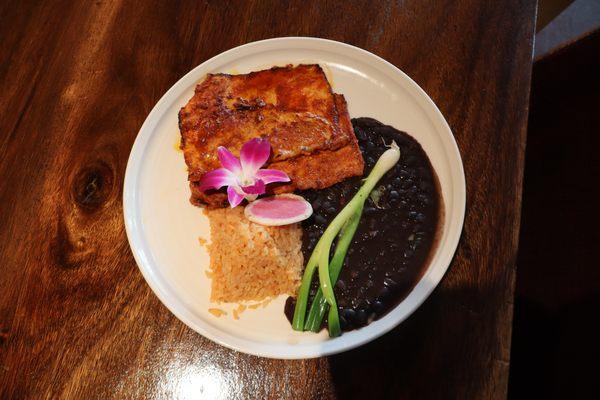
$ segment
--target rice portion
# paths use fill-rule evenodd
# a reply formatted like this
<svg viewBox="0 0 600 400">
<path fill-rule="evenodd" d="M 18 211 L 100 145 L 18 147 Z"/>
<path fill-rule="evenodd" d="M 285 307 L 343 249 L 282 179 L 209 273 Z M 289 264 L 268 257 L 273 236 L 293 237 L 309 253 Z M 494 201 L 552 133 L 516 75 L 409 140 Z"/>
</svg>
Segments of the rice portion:
<svg viewBox="0 0 600 400">
<path fill-rule="evenodd" d="M 245 216 L 243 207 L 204 210 L 210 221 L 211 242 L 208 246 L 212 281 L 211 302 L 233 302 L 258 301 L 283 294 L 295 295 L 300 282 L 303 263 L 303 256 L 301 250 L 302 230 L 299 224 L 269 227 L 250 222 Z"/>
</svg>

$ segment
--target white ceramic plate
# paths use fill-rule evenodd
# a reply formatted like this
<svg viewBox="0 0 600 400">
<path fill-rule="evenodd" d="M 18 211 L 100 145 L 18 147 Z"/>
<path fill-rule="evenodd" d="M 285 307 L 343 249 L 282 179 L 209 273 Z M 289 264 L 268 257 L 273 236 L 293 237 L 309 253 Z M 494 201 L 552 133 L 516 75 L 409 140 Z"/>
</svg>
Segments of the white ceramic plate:
<svg viewBox="0 0 600 400">
<path fill-rule="evenodd" d="M 201 64 L 178 81 L 158 102 L 142 126 L 130 154 L 124 183 L 124 214 L 128 238 L 137 263 L 148 284 L 164 304 L 183 322 L 202 335 L 222 345 L 245 353 L 274 358 L 309 358 L 341 352 L 368 342 L 389 331 L 409 316 L 427 297 L 442 278 L 455 251 L 462 229 L 465 206 L 465 183 L 461 158 L 450 128 L 433 102 L 417 84 L 393 65 L 366 51 L 343 43 L 313 38 L 279 38 L 247 44 L 225 52 Z M 282 296 L 263 308 L 245 311 L 238 320 L 232 318 L 231 307 L 218 306 L 229 312 L 228 316 L 216 317 L 209 313 L 210 281 L 204 273 L 210 262 L 205 248 L 199 244 L 199 237 L 209 239 L 209 224 L 200 209 L 190 205 L 186 168 L 182 153 L 176 148 L 179 140 L 178 110 L 192 97 L 195 85 L 209 72 L 243 73 L 291 63 L 317 63 L 323 66 L 335 92 L 345 94 L 351 117 L 371 117 L 409 133 L 419 141 L 427 153 L 438 175 L 444 200 L 445 220 L 440 242 L 425 274 L 406 299 L 384 317 L 359 330 L 345 333 L 339 338 L 329 339 L 325 331 L 320 334 L 294 332 L 282 312 L 286 296 Z"/>
</svg>

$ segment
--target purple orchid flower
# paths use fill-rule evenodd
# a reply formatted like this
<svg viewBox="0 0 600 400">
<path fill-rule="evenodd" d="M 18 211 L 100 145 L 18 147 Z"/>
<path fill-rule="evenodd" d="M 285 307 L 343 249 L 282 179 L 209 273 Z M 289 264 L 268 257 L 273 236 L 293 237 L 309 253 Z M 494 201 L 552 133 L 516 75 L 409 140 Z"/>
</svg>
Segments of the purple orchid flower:
<svg viewBox="0 0 600 400">
<path fill-rule="evenodd" d="M 227 185 L 228 200 L 232 208 L 237 206 L 245 199 L 252 202 L 260 195 L 265 193 L 267 184 L 277 182 L 289 182 L 290 178 L 282 171 L 271 169 L 261 169 L 270 156 L 271 147 L 267 139 L 256 138 L 247 142 L 242 146 L 239 159 L 223 146 L 219 147 L 217 153 L 222 167 L 204 174 L 200 182 L 200 190 L 204 191 L 212 189 L 219 189 Z"/>
</svg>

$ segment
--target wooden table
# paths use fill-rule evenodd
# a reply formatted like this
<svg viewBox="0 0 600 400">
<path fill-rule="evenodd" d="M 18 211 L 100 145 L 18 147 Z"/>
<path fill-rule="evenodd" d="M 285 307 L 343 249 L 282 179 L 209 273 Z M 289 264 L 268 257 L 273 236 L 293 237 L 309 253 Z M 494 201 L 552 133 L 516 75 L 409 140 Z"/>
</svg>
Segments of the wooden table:
<svg viewBox="0 0 600 400">
<path fill-rule="evenodd" d="M 145 2 L 117 0 L 113 1 L 2 1 L 0 14 L 0 399 L 35 398 L 226 398 L 445 398 L 505 398 L 509 367 L 512 308 L 535 13 L 534 1 L 386 1 L 376 4 L 370 2 L 232 1 Z M 210 342 L 182 324 L 155 297 L 137 269 L 125 235 L 122 211 L 122 186 L 127 157 L 140 125 L 161 95 L 185 73 L 208 58 L 233 47 L 264 38 L 293 35 L 322 37 L 347 42 L 378 54 L 407 72 L 435 101 L 451 125 L 463 157 L 468 189 L 466 222 L 460 245 L 445 279 L 423 306 L 398 328 L 374 342 L 344 354 L 315 360 L 289 361 L 265 359 L 234 352 Z"/>
</svg>

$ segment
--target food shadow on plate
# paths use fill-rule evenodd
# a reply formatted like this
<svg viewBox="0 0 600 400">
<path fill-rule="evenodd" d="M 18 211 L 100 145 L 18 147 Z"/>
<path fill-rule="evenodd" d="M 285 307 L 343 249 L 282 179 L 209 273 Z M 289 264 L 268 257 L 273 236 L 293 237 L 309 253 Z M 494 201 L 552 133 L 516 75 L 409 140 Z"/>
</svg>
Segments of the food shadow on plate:
<svg viewBox="0 0 600 400">
<path fill-rule="evenodd" d="M 486 357 L 482 357 L 480 346 L 474 345 L 479 342 L 489 343 L 490 335 L 497 344 L 496 324 L 497 312 L 490 311 L 503 306 L 493 299 L 501 296 L 486 296 L 483 289 L 461 288 L 446 288 L 441 285 L 417 310 L 400 325 L 378 339 L 352 350 L 328 357 L 331 377 L 337 398 L 365 398 L 374 399 L 405 398 L 409 399 L 448 398 L 448 394 L 457 394 L 456 398 L 469 398 L 475 393 L 486 393 L 487 388 L 483 387 L 485 376 L 493 373 L 485 359 L 494 361 L 498 358 L 492 348 Z M 464 371 L 470 371 L 468 376 Z"/>
</svg>

